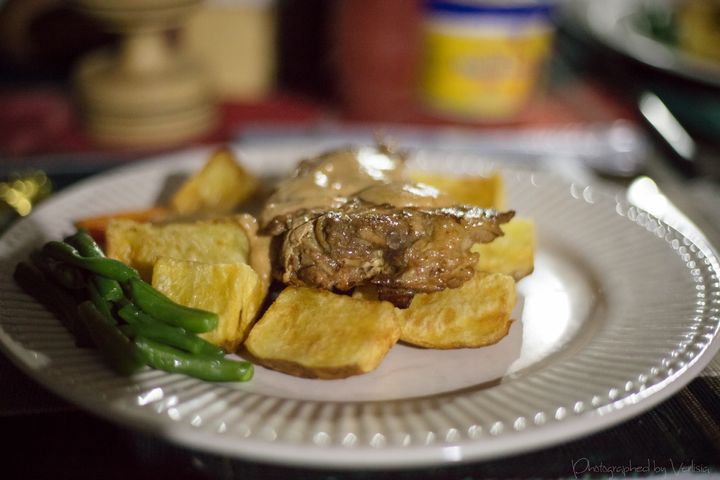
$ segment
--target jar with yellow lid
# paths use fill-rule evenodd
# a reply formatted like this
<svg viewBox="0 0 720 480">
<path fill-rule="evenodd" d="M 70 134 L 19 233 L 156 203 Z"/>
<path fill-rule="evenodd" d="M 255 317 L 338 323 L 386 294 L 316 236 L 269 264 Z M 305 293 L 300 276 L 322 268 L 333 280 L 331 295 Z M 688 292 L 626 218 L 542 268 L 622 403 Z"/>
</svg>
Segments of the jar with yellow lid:
<svg viewBox="0 0 720 480">
<path fill-rule="evenodd" d="M 423 36 L 423 54 L 420 93 L 423 104 L 434 113 L 461 120 L 481 122 L 497 122 L 511 120 L 521 112 L 532 96 L 551 51 L 554 28 L 552 20 L 552 3 L 547 1 L 517 0 L 513 1 L 471 0 L 428 0 L 424 5 L 422 28 Z"/>
</svg>

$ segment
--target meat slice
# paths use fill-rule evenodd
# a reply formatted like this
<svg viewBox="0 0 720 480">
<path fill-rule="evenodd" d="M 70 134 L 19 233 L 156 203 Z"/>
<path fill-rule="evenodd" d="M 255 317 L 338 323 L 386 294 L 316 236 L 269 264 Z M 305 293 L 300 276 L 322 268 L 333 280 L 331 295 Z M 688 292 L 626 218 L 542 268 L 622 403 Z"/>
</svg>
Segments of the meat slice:
<svg viewBox="0 0 720 480">
<path fill-rule="evenodd" d="M 431 292 L 458 287 L 471 278 L 477 258 L 470 250 L 473 243 L 486 243 L 503 234 L 500 225 L 510 220 L 515 213 L 511 211 L 502 213 L 470 206 L 437 207 L 397 206 L 369 203 L 356 197 L 336 208 L 298 210 L 288 214 L 275 217 L 266 228 L 267 232 L 275 236 L 275 272 L 285 284 L 310 286 L 331 290 L 348 291 L 358 286 L 375 285 L 380 298 L 388 300 L 401 307 L 406 307 L 416 292 Z"/>
<path fill-rule="evenodd" d="M 515 212 L 499 213 L 470 206 L 454 205 L 450 197 L 427 185 L 407 183 L 404 166 L 406 156 L 382 145 L 332 151 L 302 162 L 292 176 L 282 181 L 267 202 L 260 216 L 261 233 L 272 237 L 273 276 L 286 284 L 313 287 L 346 292 L 360 286 L 374 286 L 380 299 L 387 299 L 397 306 L 406 307 L 416 292 L 432 292 L 460 286 L 472 277 L 477 258 L 470 250 L 472 244 L 489 242 L 502 234 L 500 225 L 510 220 Z"/>
</svg>

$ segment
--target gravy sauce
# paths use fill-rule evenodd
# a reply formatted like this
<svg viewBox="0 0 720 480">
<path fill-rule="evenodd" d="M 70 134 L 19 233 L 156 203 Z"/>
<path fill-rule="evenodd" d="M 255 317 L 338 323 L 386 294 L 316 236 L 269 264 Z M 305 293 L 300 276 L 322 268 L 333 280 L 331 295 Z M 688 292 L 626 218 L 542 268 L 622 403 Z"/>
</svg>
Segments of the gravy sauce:
<svg viewBox="0 0 720 480">
<path fill-rule="evenodd" d="M 449 199 L 437 190 L 426 185 L 414 185 L 407 182 L 403 156 L 394 153 L 381 146 L 338 150 L 320 156 L 314 159 L 301 162 L 293 176 L 279 182 L 276 190 L 269 199 L 260 217 L 260 225 L 267 225 L 273 218 L 302 209 L 325 208 L 336 208 L 345 204 L 352 196 L 373 204 L 388 204 L 399 207 L 413 206 L 422 207 L 434 207 L 450 204 Z"/>
</svg>

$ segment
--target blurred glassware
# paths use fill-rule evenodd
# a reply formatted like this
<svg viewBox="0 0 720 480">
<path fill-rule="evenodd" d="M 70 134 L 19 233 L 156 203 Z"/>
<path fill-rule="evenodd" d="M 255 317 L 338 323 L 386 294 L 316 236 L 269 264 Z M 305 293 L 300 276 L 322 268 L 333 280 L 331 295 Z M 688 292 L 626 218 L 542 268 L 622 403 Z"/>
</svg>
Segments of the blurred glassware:
<svg viewBox="0 0 720 480">
<path fill-rule="evenodd" d="M 685 174 L 720 181 L 720 155 L 716 149 L 703 142 L 695 140 L 659 96 L 650 91 L 646 91 L 640 95 L 638 102 L 638 108 L 648 124 L 669 148 L 675 160 L 674 164 Z"/>
<path fill-rule="evenodd" d="M 697 147 L 693 139 L 677 120 L 672 113 L 657 95 L 650 92 L 645 92 L 640 97 L 638 104 L 640 112 L 648 122 L 667 143 L 670 148 L 684 161 L 688 163 L 692 163 L 697 151 Z"/>
<path fill-rule="evenodd" d="M 268 95 L 274 85 L 274 78 L 276 66 L 276 0 L 206 0 L 198 12 L 188 20 L 184 33 L 184 39 L 189 53 L 202 60 L 218 96 L 225 99 L 248 101 L 258 100 Z"/>
<path fill-rule="evenodd" d="M 554 28 L 551 16 L 552 4 L 546 1 L 532 0 L 431 0 L 426 2 L 423 12 L 423 58 L 420 91 L 423 102 L 433 112 L 456 119 L 480 122 L 492 122 L 512 120 L 526 107 L 536 90 L 545 64 L 551 53 Z"/>
</svg>

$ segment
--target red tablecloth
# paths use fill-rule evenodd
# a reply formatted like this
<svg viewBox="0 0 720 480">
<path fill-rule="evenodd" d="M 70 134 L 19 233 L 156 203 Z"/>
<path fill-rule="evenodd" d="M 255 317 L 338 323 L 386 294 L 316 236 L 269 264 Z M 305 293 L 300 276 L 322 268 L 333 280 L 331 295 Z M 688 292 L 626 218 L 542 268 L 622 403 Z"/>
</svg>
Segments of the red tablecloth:
<svg viewBox="0 0 720 480">
<path fill-rule="evenodd" d="M 35 87 L 0 91 L 0 156 L 16 158 L 37 155 L 94 152 L 109 152 L 128 151 L 97 144 L 85 134 L 69 93 L 58 87 Z M 220 118 L 217 128 L 206 136 L 181 145 L 171 146 L 175 148 L 190 144 L 223 142 L 231 140 L 240 134 L 244 125 L 263 123 L 309 124 L 328 121 L 347 122 L 358 122 L 364 119 L 348 118 L 337 108 L 321 101 L 287 93 L 278 93 L 270 98 L 253 103 L 225 102 L 220 105 Z M 572 83 L 553 88 L 529 107 L 525 114 L 510 124 L 519 128 L 542 127 L 635 118 L 634 111 L 598 86 L 587 83 Z M 466 124 L 436 118 L 418 109 L 405 115 L 403 123 L 423 126 L 450 125 L 482 129 L 490 126 Z"/>
</svg>

